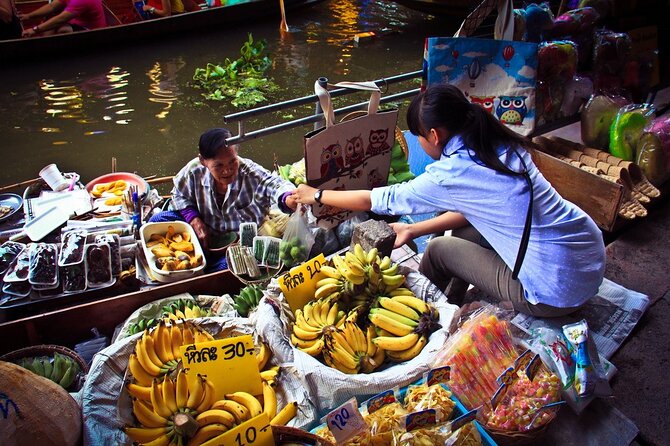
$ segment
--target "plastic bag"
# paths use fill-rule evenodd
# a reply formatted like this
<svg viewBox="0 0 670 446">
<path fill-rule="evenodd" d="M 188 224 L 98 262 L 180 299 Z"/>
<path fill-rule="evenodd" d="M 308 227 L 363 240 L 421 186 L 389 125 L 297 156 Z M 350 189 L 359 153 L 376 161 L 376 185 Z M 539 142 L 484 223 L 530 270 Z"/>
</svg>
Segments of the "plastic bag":
<svg viewBox="0 0 670 446">
<path fill-rule="evenodd" d="M 310 230 L 306 212 L 306 208 L 304 205 L 299 207 L 293 214 L 289 220 L 280 245 L 280 258 L 284 264 L 289 267 L 296 265 L 305 261 L 314 243 L 314 235 Z"/>
<path fill-rule="evenodd" d="M 611 154 L 627 161 L 634 161 L 636 158 L 636 152 L 637 144 L 641 137 L 644 129 L 653 119 L 655 110 L 651 104 L 633 104 L 620 108 L 610 128 L 610 135 L 609 150 Z"/>
<path fill-rule="evenodd" d="M 645 129 L 637 145 L 637 153 L 636 162 L 640 167 L 645 175 L 653 184 L 658 185 L 662 184 L 670 175 L 670 116 L 662 116 L 653 120 Z"/>
<path fill-rule="evenodd" d="M 581 137 L 587 147 L 600 148 L 598 149 L 607 150 L 609 146 L 609 130 L 620 108 L 630 103 L 630 100 L 622 96 L 605 94 L 597 94 L 590 97 L 581 114 Z"/>
</svg>

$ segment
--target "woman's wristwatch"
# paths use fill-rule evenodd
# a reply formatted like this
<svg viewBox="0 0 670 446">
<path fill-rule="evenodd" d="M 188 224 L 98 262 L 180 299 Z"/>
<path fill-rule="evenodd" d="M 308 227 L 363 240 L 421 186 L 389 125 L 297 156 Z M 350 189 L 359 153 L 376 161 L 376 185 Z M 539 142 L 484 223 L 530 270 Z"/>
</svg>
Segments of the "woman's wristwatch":
<svg viewBox="0 0 670 446">
<path fill-rule="evenodd" d="M 155 13 L 156 9 L 155 7 L 151 7 L 149 10 L 150 13 L 153 14 Z"/>
<path fill-rule="evenodd" d="M 35 33 L 39 33 L 40 32 L 39 25 L 35 25 L 37 26 L 33 26 L 32 29 Z"/>
<path fill-rule="evenodd" d="M 321 204 L 321 201 L 323 190 L 320 189 L 315 192 L 314 197 L 315 202 Z"/>
</svg>

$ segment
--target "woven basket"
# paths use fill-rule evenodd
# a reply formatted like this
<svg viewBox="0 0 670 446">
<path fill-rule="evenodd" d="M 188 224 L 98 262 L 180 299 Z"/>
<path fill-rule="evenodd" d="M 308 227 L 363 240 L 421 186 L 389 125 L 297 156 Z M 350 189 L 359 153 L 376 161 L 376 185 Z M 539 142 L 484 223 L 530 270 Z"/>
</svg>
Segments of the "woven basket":
<svg viewBox="0 0 670 446">
<path fill-rule="evenodd" d="M 538 444 L 542 437 L 546 432 L 549 426 L 557 417 L 557 413 L 561 406 L 557 406 L 552 412 L 551 418 L 542 425 L 525 431 L 512 431 L 499 429 L 486 426 L 482 424 L 485 430 L 491 435 L 498 445 L 503 446 L 528 445 L 533 444 Z"/>
<path fill-rule="evenodd" d="M 272 426 L 272 430 L 275 444 L 280 445 L 287 442 L 299 442 L 306 445 L 323 446 L 334 446 L 332 443 L 312 433 L 296 428 L 284 426 Z"/>
<path fill-rule="evenodd" d="M 22 358 L 46 356 L 52 356 L 57 352 L 74 360 L 79 365 L 81 372 L 81 374 L 86 375 L 89 369 L 85 361 L 74 351 L 66 347 L 57 345 L 47 345 L 43 344 L 22 348 L 5 354 L 0 356 L 0 360 L 11 362 L 15 362 Z M 72 387 L 66 390 L 79 390 L 82 380 L 76 379 Z"/>
</svg>

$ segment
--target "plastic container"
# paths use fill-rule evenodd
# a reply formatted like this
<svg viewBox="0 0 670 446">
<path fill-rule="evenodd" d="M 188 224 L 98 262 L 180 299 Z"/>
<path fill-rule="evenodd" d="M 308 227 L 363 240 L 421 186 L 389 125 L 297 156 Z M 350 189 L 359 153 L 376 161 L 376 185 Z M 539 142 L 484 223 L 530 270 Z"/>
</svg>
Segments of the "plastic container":
<svg viewBox="0 0 670 446">
<path fill-rule="evenodd" d="M 6 282 L 3 284 L 2 291 L 9 295 L 22 297 L 26 297 L 31 293 L 32 287 L 26 279 L 25 281 L 13 282 Z"/>
<path fill-rule="evenodd" d="M 73 293 L 81 292 L 86 290 L 88 286 L 87 272 L 87 264 L 83 259 L 81 263 L 60 267 L 60 280 L 63 287 L 63 292 L 68 294 Z"/>
<path fill-rule="evenodd" d="M 146 223 L 140 229 L 140 237 L 143 251 L 145 256 L 151 273 L 156 280 L 160 282 L 171 282 L 185 279 L 203 274 L 206 262 L 202 248 L 192 227 L 184 222 L 166 222 L 162 223 Z M 167 234 L 169 226 L 172 226 L 175 233 L 186 234 L 193 246 L 193 250 L 191 254 L 196 257 L 200 256 L 201 261 L 197 267 L 187 269 L 170 271 L 161 269 L 156 263 L 157 257 L 146 244 L 151 241 L 151 236 L 155 234 L 163 236 Z"/>
<path fill-rule="evenodd" d="M 87 245 L 86 248 L 85 260 L 87 271 L 87 282 L 89 288 L 99 288 L 108 286 L 114 283 L 114 278 L 111 271 L 111 250 L 108 244 L 104 242 L 100 242 Z"/>
<path fill-rule="evenodd" d="M 25 247 L 26 244 L 9 241 L 5 241 L 0 247 L 0 274 L 5 274 L 9 268 L 12 263 Z"/>
<path fill-rule="evenodd" d="M 83 261 L 86 242 L 88 231 L 81 229 L 66 232 L 62 237 L 62 244 L 58 262 L 58 266 L 62 267 L 79 263 Z"/>
<path fill-rule="evenodd" d="M 56 244 L 40 243 L 29 244 L 29 272 L 28 279 L 31 285 L 36 285 L 46 287 L 51 287 L 58 284 L 58 248 Z"/>
<path fill-rule="evenodd" d="M 29 272 L 29 250 L 27 245 L 16 257 L 7 270 L 3 279 L 5 283 L 14 282 L 22 282 L 28 280 Z"/>
<path fill-rule="evenodd" d="M 105 242 L 109 245 L 111 252 L 111 259 L 112 275 L 115 277 L 119 275 L 121 271 L 120 239 L 117 234 L 103 234 L 101 235 L 97 235 L 95 239 L 95 243 L 101 242 Z"/>
<path fill-rule="evenodd" d="M 253 247 L 253 241 L 257 234 L 257 224 L 254 222 L 247 222 L 245 223 L 241 223 L 239 229 L 239 237 L 240 245 L 249 247 Z"/>
</svg>

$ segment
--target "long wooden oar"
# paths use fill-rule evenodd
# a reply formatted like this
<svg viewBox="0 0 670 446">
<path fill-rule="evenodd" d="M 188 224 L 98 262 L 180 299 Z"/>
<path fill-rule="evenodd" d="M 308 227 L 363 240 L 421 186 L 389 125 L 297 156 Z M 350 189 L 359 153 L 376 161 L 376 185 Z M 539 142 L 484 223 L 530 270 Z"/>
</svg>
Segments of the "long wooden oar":
<svg viewBox="0 0 670 446">
<path fill-rule="evenodd" d="M 289 27 L 286 20 L 286 15 L 285 11 L 284 0 L 279 0 L 280 6 L 281 18 L 280 27 L 280 31 L 288 32 L 289 31 Z"/>
<path fill-rule="evenodd" d="M 1 187 L 0 188 L 0 192 L 7 190 L 13 189 L 34 184 L 42 180 L 41 176 L 40 178 L 37 178 L 5 186 Z"/>
</svg>

